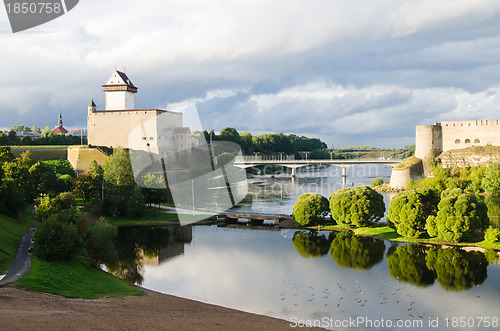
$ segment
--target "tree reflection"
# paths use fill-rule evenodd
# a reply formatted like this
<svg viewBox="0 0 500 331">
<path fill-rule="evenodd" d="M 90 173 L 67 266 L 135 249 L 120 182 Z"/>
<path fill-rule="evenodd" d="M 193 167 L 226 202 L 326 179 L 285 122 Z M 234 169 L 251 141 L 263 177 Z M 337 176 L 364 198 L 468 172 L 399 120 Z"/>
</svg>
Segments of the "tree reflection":
<svg viewBox="0 0 500 331">
<path fill-rule="evenodd" d="M 488 210 L 488 216 L 490 219 L 490 224 L 494 226 L 495 227 L 500 227 L 500 197 L 496 196 L 486 196 L 484 200 L 487 206 Z"/>
<path fill-rule="evenodd" d="M 161 249 L 167 246 L 169 241 L 169 230 L 165 227 L 155 227 L 151 228 L 145 227 L 119 227 L 115 245 L 118 253 L 118 258 L 114 263 L 106 264 L 108 271 L 118 277 L 127 281 L 141 285 L 143 281 L 143 276 L 142 272 L 144 256 L 151 258 L 157 257 Z"/>
<path fill-rule="evenodd" d="M 295 231 L 292 241 L 294 246 L 296 250 L 302 257 L 307 258 L 311 258 L 320 257 L 328 253 L 330 242 L 324 235 L 320 235 L 315 231 L 305 232 L 307 231 Z"/>
<path fill-rule="evenodd" d="M 401 281 L 420 286 L 427 286 L 433 284 L 435 279 L 435 273 L 426 266 L 426 250 L 425 246 L 417 245 L 405 245 L 400 247 L 399 247 L 393 252 L 387 254 L 389 269 L 391 276 Z"/>
<path fill-rule="evenodd" d="M 437 275 L 437 279 L 443 288 L 449 291 L 460 291 L 468 289 L 475 285 L 483 283 L 487 276 L 487 267 L 488 263 L 483 253 L 476 251 L 472 251 L 468 252 L 458 248 L 448 248 L 444 249 L 438 248 L 433 248 L 429 250 L 426 259 L 426 264 L 428 268 L 435 271 Z"/>
<path fill-rule="evenodd" d="M 330 246 L 330 254 L 332 259 L 340 266 L 344 268 L 351 268 L 363 270 L 367 270 L 382 260 L 385 249 L 385 245 L 382 240 L 365 237 L 355 237 L 352 232 L 339 232 L 334 238 Z"/>
</svg>

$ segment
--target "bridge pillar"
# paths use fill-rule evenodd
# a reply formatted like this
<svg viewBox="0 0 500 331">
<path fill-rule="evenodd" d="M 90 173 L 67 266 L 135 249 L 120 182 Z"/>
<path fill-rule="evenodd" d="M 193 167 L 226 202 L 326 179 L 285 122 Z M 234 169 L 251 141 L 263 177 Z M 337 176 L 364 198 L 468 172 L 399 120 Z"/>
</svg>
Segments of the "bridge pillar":
<svg viewBox="0 0 500 331">
<path fill-rule="evenodd" d="M 346 167 L 342 167 L 342 185 L 345 186 L 346 186 L 346 180 L 347 176 L 346 169 L 347 169 Z"/>
<path fill-rule="evenodd" d="M 292 173 L 291 178 L 294 179 L 296 178 L 296 168 L 294 167 L 290 168 L 292 169 Z"/>
</svg>

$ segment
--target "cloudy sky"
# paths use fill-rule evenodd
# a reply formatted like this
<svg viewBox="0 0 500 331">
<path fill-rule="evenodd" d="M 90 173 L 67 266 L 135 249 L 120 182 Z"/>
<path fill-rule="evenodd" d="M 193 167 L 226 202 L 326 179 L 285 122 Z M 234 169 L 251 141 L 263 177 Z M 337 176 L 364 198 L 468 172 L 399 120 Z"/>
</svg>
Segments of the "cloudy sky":
<svg viewBox="0 0 500 331">
<path fill-rule="evenodd" d="M 396 147 L 414 143 L 415 125 L 449 120 L 500 119 L 500 2 L 496 0 L 376 0 L 372 1 L 352 0 L 141 0 L 84 0 L 62 17 L 24 32 L 12 34 L 5 9 L 0 9 L 0 128 L 9 128 L 14 124 L 36 125 L 40 127 L 56 125 L 58 113 L 62 112 L 65 127 L 72 129 L 86 126 L 87 105 L 93 97 L 99 109 L 104 109 L 104 93 L 100 90 L 115 68 L 125 71 L 139 89 L 136 99 L 136 108 L 174 109 L 189 104 L 196 104 L 204 128 L 218 131 L 227 126 L 252 133 L 279 132 L 318 137 L 334 147 L 357 145 Z"/>
</svg>

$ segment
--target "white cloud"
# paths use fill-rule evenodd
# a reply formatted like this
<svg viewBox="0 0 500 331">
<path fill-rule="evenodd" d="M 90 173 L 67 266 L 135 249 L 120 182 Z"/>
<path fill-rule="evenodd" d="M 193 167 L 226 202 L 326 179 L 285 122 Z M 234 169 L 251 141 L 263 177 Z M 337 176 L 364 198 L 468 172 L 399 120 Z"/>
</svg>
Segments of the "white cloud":
<svg viewBox="0 0 500 331">
<path fill-rule="evenodd" d="M 17 34 L 1 33 L 3 69 L 0 78 L 0 105 L 6 126 L 21 124 L 44 126 L 61 111 L 68 125 L 81 126 L 85 124 L 86 106 L 92 96 L 100 106 L 105 98 L 99 88 L 114 67 L 125 68 L 139 90 L 135 104 L 144 107 L 174 107 L 191 103 L 197 103 L 206 129 L 233 126 L 239 130 L 264 131 L 269 130 L 320 136 L 328 141 L 354 140 L 345 144 L 366 144 L 413 139 L 414 125 L 470 117 L 495 117 L 494 109 L 498 104 L 496 93 L 500 71 L 500 3 L 492 0 L 464 1 L 402 1 L 397 0 L 363 1 L 320 0 L 230 1 L 219 0 L 195 1 L 169 1 L 151 0 L 138 2 L 129 0 L 83 1 L 66 15 L 38 28 Z M 0 16 L 0 29 L 9 30 L 7 18 Z"/>
</svg>

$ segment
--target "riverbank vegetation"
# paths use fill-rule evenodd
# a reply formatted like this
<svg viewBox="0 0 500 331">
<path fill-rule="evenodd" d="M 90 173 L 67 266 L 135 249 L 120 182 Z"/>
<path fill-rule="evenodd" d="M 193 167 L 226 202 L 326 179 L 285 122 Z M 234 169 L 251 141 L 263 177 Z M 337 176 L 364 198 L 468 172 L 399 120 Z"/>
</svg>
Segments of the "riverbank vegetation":
<svg viewBox="0 0 500 331">
<path fill-rule="evenodd" d="M 374 159 L 381 158 L 405 158 L 410 156 L 414 153 L 415 145 L 405 146 L 404 148 L 396 149 L 382 148 L 362 146 L 355 146 L 333 149 L 328 149 L 327 144 L 317 138 L 312 138 L 290 134 L 286 135 L 282 133 L 269 133 L 258 135 L 253 135 L 248 132 L 243 132 L 239 133 L 236 129 L 228 127 L 216 134 L 214 130 L 192 133 L 195 138 L 203 137 L 206 142 L 227 141 L 234 142 L 240 146 L 243 155 L 283 158 L 292 156 L 296 159 L 341 159 L 364 158 Z"/>
<path fill-rule="evenodd" d="M 433 190 L 426 188 L 409 189 L 401 192 L 392 199 L 387 217 L 388 226 L 380 226 L 375 223 L 384 215 L 385 207 L 381 194 L 376 192 L 368 186 L 357 186 L 359 187 L 341 189 L 330 196 L 330 210 L 332 218 L 311 218 L 309 222 L 302 220 L 301 225 L 307 225 L 312 224 L 311 229 L 324 230 L 349 230 L 358 235 L 371 236 L 389 240 L 419 243 L 460 245 L 482 247 L 488 249 L 500 249 L 500 232 L 488 227 L 490 223 L 487 213 L 487 204 L 475 196 L 465 193 L 461 188 L 445 189 L 440 196 Z M 298 199 L 296 206 L 300 204 Z"/>
<path fill-rule="evenodd" d="M 138 191 L 130 166 L 130 161 L 125 151 L 119 150 L 104 170 L 94 163 L 87 181 L 78 178 L 75 182 L 73 169 L 66 160 L 36 161 L 28 150 L 16 159 L 8 146 L 2 146 L 0 150 L 0 224 L 0 269 L 2 273 L 9 268 L 17 251 L 20 239 L 27 230 L 33 221 L 29 204 L 39 204 L 36 208 L 37 230 L 34 235 L 35 245 L 30 273 L 17 281 L 19 285 L 30 289 L 72 297 L 91 298 L 106 296 L 137 294 L 142 293 L 128 284 L 99 269 L 100 263 L 114 263 L 117 257 L 115 242 L 117 234 L 115 227 L 102 218 L 97 221 L 90 221 L 77 205 L 72 190 L 84 199 L 92 204 L 84 207 L 93 208 L 97 215 L 104 214 L 113 216 L 118 208 L 125 207 L 127 217 L 139 215 L 134 208 L 146 209 L 145 202 L 142 197 L 130 202 L 122 202 L 130 197 L 122 195 Z M 101 201 L 103 195 L 108 197 L 107 201 Z"/>
</svg>

